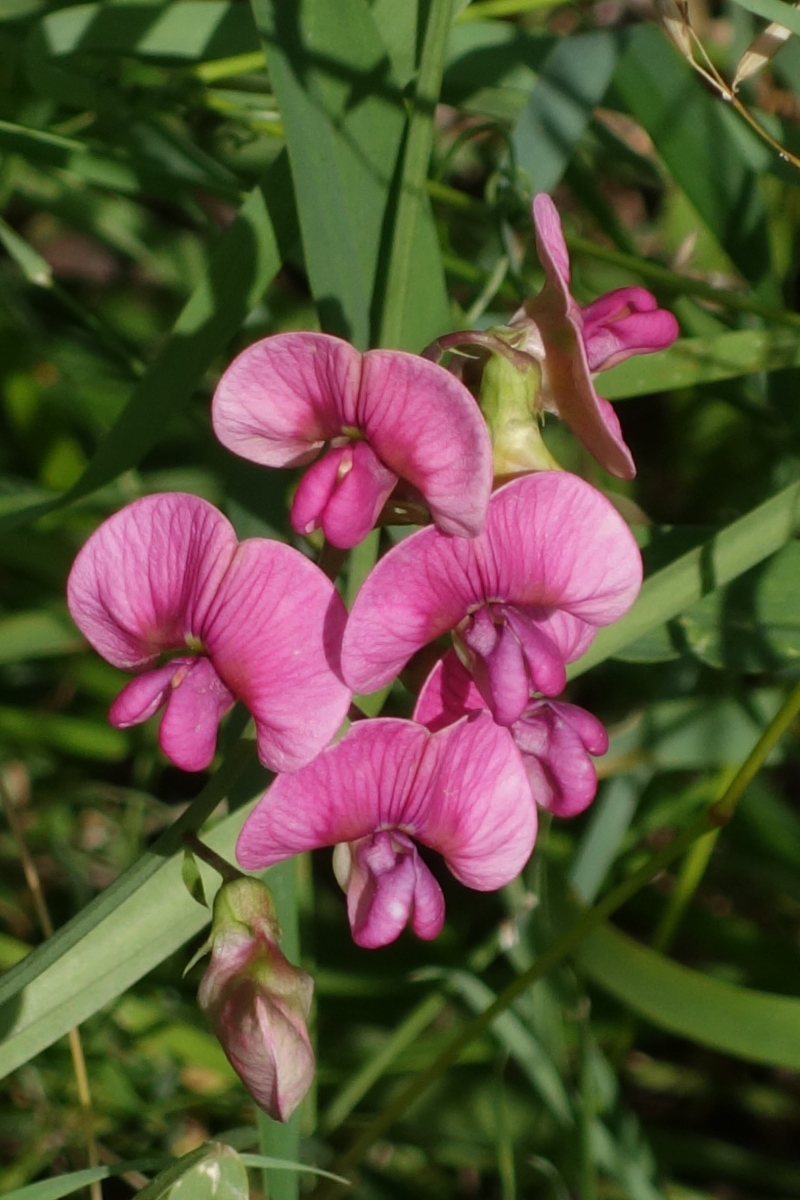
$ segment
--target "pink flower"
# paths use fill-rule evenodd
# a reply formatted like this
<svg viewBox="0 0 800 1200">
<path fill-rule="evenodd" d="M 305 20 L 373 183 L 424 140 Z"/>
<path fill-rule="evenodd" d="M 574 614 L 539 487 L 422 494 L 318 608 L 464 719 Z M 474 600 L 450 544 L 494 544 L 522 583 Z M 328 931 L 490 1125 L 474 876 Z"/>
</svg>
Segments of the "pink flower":
<svg viewBox="0 0 800 1200">
<path fill-rule="evenodd" d="M 529 705 L 531 690 L 557 696 L 565 687 L 565 664 L 584 654 L 599 627 L 619 619 L 633 603 L 642 581 L 641 557 L 631 533 L 610 502 L 582 479 L 564 472 L 546 471 L 516 478 L 493 494 L 483 532 L 474 540 L 448 539 L 431 527 L 410 535 L 378 562 L 359 592 L 346 626 L 342 650 L 342 673 L 354 691 L 373 692 L 391 681 L 419 648 L 452 630 L 458 654 L 469 668 L 485 702 L 500 725 L 513 725 Z"/>
<path fill-rule="evenodd" d="M 536 835 L 536 811 L 522 762 L 510 736 L 485 713 L 475 713 L 433 735 L 417 723 L 382 717 L 354 725 L 342 741 L 328 749 L 298 774 L 279 776 L 246 821 L 237 844 L 237 859 L 247 869 L 263 868 L 299 852 L 337 844 L 336 871 L 347 893 L 348 915 L 355 942 L 372 949 L 395 940 L 409 920 L 416 935 L 429 940 L 440 932 L 444 918 L 444 900 L 438 883 L 418 854 L 414 839 L 442 854 L 455 878 L 478 891 L 498 889 L 516 876 L 529 857 Z"/>
<path fill-rule="evenodd" d="M 635 466 L 613 407 L 597 395 L 592 380 L 592 372 L 604 370 L 634 354 L 651 352 L 668 347 L 679 335 L 678 323 L 670 312 L 660 309 L 654 296 L 641 287 L 629 287 L 610 292 L 582 309 L 570 294 L 570 262 L 557 209 L 549 196 L 541 192 L 533 200 L 533 215 L 538 253 L 545 275 L 545 283 L 538 296 L 528 300 L 511 321 L 511 326 L 526 330 L 525 342 L 518 346 L 542 361 L 544 406 L 565 421 L 603 467 L 616 476 L 627 479 L 635 476 Z"/>
<path fill-rule="evenodd" d="M 192 495 L 173 493 L 143 497 L 114 515 L 95 531 L 78 555 L 68 579 L 68 603 L 73 619 L 95 649 L 116 667 L 143 672 L 122 690 L 110 710 L 111 723 L 122 728 L 144 721 L 166 704 L 159 739 L 165 754 L 183 770 L 204 770 L 214 757 L 218 722 L 239 698 L 255 717 L 259 756 L 265 765 L 277 770 L 295 770 L 315 756 L 332 737 L 346 714 L 351 694 L 341 679 L 337 657 L 347 613 L 333 585 L 315 565 L 286 544 L 254 538 L 239 544 L 231 524 L 210 504 Z"/>
<path fill-rule="evenodd" d="M 575 705 L 532 697 L 520 717 L 509 728 L 525 765 L 533 796 L 539 805 L 560 817 L 571 817 L 583 811 L 595 798 L 597 784 L 596 772 L 590 756 L 605 754 L 608 748 L 608 737 L 602 724 L 592 714 Z M 433 669 L 421 689 L 412 718 L 434 732 L 443 728 L 467 714 L 487 707 L 474 681 L 453 650 L 449 650 Z"/>
<path fill-rule="evenodd" d="M 244 878 L 222 885 L 215 899 L 212 929 L 208 946 L 212 956 L 199 988 L 198 1001 L 232 1065 L 256 1103 L 275 1120 L 287 1121 L 313 1082 L 315 1061 L 306 1025 L 313 994 L 313 978 L 287 961 L 278 944 L 280 935 L 271 894 L 266 886 L 258 880 Z"/>
<path fill-rule="evenodd" d="M 292 506 L 292 526 L 303 535 L 321 527 L 328 541 L 343 549 L 355 545 L 371 530 L 399 478 L 423 496 L 437 525 L 447 533 L 472 537 L 482 528 L 492 481 L 492 456 L 489 436 L 478 408 L 467 389 L 447 371 L 417 356 L 397 351 L 374 350 L 362 355 L 346 342 L 322 333 L 301 332 L 275 335 L 251 345 L 237 357 L 222 376 L 213 400 L 212 419 L 216 436 L 230 451 L 269 467 L 296 467 L 316 460 L 302 480 Z M 329 450 L 317 458 L 327 442 Z"/>
</svg>

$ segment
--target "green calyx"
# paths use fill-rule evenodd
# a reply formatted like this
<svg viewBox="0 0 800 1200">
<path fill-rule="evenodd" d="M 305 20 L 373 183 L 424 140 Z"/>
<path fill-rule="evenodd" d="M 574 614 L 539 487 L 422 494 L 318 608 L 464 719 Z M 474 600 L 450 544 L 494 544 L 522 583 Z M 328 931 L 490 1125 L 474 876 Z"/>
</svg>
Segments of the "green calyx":
<svg viewBox="0 0 800 1200">
<path fill-rule="evenodd" d="M 490 354 L 483 371 L 479 401 L 491 434 L 494 456 L 494 471 L 496 476 L 508 476 L 535 470 L 561 469 L 560 464 L 554 459 L 543 440 L 539 420 L 542 373 L 538 361 L 530 355 L 517 353 L 511 356 L 498 349 Z"/>
<path fill-rule="evenodd" d="M 222 884 L 214 900 L 211 939 L 235 927 L 243 927 L 253 934 L 264 932 L 277 943 L 281 932 L 272 895 L 268 887 L 259 880 L 247 876 Z"/>
</svg>

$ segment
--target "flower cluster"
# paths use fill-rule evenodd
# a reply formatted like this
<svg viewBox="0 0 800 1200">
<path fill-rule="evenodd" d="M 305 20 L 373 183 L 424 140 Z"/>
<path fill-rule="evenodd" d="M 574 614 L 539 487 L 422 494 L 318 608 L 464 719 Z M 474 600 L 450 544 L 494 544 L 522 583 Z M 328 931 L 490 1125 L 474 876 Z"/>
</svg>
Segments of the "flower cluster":
<svg viewBox="0 0 800 1200">
<path fill-rule="evenodd" d="M 317 333 L 282 333 L 249 346 L 225 371 L 214 396 L 211 419 L 220 442 L 241 456 L 273 468 L 309 465 L 294 495 L 290 519 L 298 535 L 320 530 L 341 551 L 358 543 L 377 524 L 413 513 L 424 526 L 398 542 L 373 568 L 348 615 L 333 582 L 302 552 L 278 541 L 254 538 L 239 542 L 229 522 L 207 502 L 186 494 L 153 495 L 136 501 L 99 527 L 78 555 L 67 586 L 70 612 L 92 645 L 114 665 L 137 673 L 111 707 L 110 720 L 120 727 L 142 722 L 164 707 L 159 739 L 165 754 L 183 770 L 204 770 L 214 758 L 218 723 L 239 699 L 254 717 L 259 758 L 279 775 L 243 825 L 236 854 L 244 869 L 264 868 L 300 852 L 331 845 L 354 939 L 361 947 L 384 947 L 409 924 L 421 939 L 438 936 L 445 916 L 442 890 L 417 845 L 439 852 L 455 878 L 474 890 L 496 890 L 518 875 L 535 845 L 538 805 L 564 817 L 588 806 L 597 788 L 592 758 L 607 749 L 605 729 L 590 713 L 561 700 L 568 664 L 586 652 L 598 628 L 620 618 L 633 603 L 641 582 L 641 558 L 628 528 L 608 498 L 552 461 L 538 431 L 543 409 L 560 415 L 608 470 L 629 478 L 634 466 L 612 408 L 596 395 L 591 374 L 634 353 L 660 348 L 677 336 L 675 321 L 641 288 L 622 289 L 581 310 L 569 293 L 569 262 L 556 210 L 547 196 L 536 197 L 533 212 L 545 286 L 504 328 L 445 337 L 426 357 L 378 349 L 362 355 L 340 339 Z M 284 1120 L 307 1088 L 314 1062 L 305 1029 L 311 986 L 280 955 L 274 916 L 248 894 L 218 913 L 201 1001 L 235 1065 L 259 1103 Z M 418 651 L 448 634 L 451 640 L 419 691 L 412 718 L 356 721 L 337 742 L 354 693 L 374 692 L 392 682 Z M 477 348 L 483 371 L 474 396 L 457 373 L 430 359 L 464 342 Z"/>
</svg>

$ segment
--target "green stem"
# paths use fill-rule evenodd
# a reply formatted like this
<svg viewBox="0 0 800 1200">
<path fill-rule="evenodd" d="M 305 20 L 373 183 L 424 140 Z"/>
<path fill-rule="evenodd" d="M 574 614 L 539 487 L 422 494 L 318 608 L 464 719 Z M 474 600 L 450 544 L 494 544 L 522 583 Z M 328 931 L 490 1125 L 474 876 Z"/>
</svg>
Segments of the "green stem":
<svg viewBox="0 0 800 1200">
<path fill-rule="evenodd" d="M 630 271 L 644 279 L 678 294 L 692 295 L 712 302 L 726 308 L 758 315 L 769 321 L 794 327 L 800 327 L 800 314 L 782 309 L 777 309 L 734 291 L 719 288 L 671 270 L 637 256 L 617 250 L 578 236 L 566 234 L 566 242 L 571 252 L 584 255 Z"/>
<path fill-rule="evenodd" d="M 357 1164 L 366 1152 L 459 1057 L 464 1049 L 483 1034 L 497 1017 L 508 1009 L 533 983 L 547 975 L 555 966 L 572 953 L 583 940 L 664 869 L 681 856 L 700 838 L 730 821 L 742 794 L 800 710 L 800 683 L 798 683 L 769 725 L 721 798 L 638 869 L 605 896 L 603 900 L 587 911 L 525 971 L 509 984 L 490 1006 L 467 1023 L 446 1045 L 429 1066 L 412 1076 L 383 1111 L 374 1118 L 333 1169 L 344 1175 Z M 339 1194 L 340 1187 L 335 1185 L 330 1194 Z"/>
<path fill-rule="evenodd" d="M 410 117 L 387 281 L 380 334 L 380 345 L 402 349 L 403 331 L 408 297 L 413 250 L 420 211 L 426 199 L 426 181 L 433 142 L 435 109 L 440 93 L 447 39 L 451 22 L 452 0 L 431 0 L 413 106 Z"/>
<path fill-rule="evenodd" d="M 245 874 L 200 840 L 196 833 L 192 831 L 188 831 L 183 834 L 183 842 L 186 847 L 199 858 L 206 863 L 221 876 L 222 880 L 227 883 L 246 878 Z"/>
</svg>

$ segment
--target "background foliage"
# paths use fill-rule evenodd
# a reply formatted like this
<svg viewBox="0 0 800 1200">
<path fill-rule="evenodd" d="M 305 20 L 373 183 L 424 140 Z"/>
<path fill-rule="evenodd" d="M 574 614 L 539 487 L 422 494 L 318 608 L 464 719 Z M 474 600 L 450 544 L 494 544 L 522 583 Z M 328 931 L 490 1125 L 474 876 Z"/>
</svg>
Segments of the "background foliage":
<svg viewBox="0 0 800 1200">
<path fill-rule="evenodd" d="M 356 1195 L 370 1197 L 788 1197 L 800 1195 L 800 819 L 797 745 L 779 740 L 719 837 L 702 817 L 776 715 L 799 674 L 800 317 L 797 303 L 800 177 L 706 86 L 654 23 L 644 0 L 457 0 L 214 0 L 58 3 L 6 0 L 0 6 L 0 276 L 0 752 L 6 820 L 0 831 L 0 1152 L 0 1192 L 84 1168 L 91 1126 L 102 1166 L 65 1187 L 107 1175 L 106 1197 L 129 1196 L 170 1160 L 214 1139 L 335 1170 L 360 1165 Z M 229 853 L 249 803 L 266 781 L 232 714 L 218 774 L 197 780 L 165 764 L 152 725 L 121 732 L 105 721 L 122 676 L 87 650 L 65 611 L 64 582 L 75 551 L 103 517 L 140 494 L 170 489 L 196 492 L 224 508 L 240 532 L 289 539 L 285 502 L 295 480 L 232 458 L 212 439 L 207 410 L 216 377 L 237 348 L 276 330 L 314 328 L 414 351 L 449 329 L 503 322 L 541 281 L 528 219 L 531 190 L 554 191 L 566 222 L 579 301 L 628 283 L 644 283 L 679 316 L 683 338 L 668 351 L 631 360 L 602 376 L 640 468 L 632 486 L 605 477 L 560 428 L 547 430 L 563 462 L 615 496 L 644 546 L 649 576 L 637 607 L 575 666 L 570 696 L 600 714 L 614 733 L 599 799 L 584 818 L 544 828 L 527 874 L 497 897 L 471 894 L 444 877 L 449 923 L 430 946 L 406 936 L 380 953 L 354 948 L 327 855 L 267 873 L 279 896 L 288 947 L 317 977 L 318 1089 L 287 1130 L 261 1122 L 194 1006 L 199 968 L 181 974 L 208 915 L 181 883 L 180 830 L 205 826 L 208 843 Z M 691 17 L 712 61 L 728 78 L 764 16 L 798 20 L 780 1 L 697 3 Z M 789 149 L 800 145 L 800 50 L 793 39 L 742 94 L 768 132 Z M 626 898 L 611 925 L 600 923 L 532 985 L 523 977 L 600 896 Z M 287 1200 L 320 1182 L 250 1160 L 251 1188 Z M 80 1024 L 92 1100 L 89 1113 L 65 1036 Z M 376 551 L 374 540 L 353 552 L 341 584 L 351 598 Z M 519 978 L 518 995 L 493 1022 L 468 1023 Z M 44 943 L 32 866 L 57 933 Z M 227 1195 L 241 1194 L 244 1169 L 225 1159 Z M 396 683 L 386 711 L 408 714 L 412 694 Z M 54 1179 L 29 1198 L 55 1198 Z"/>
</svg>

